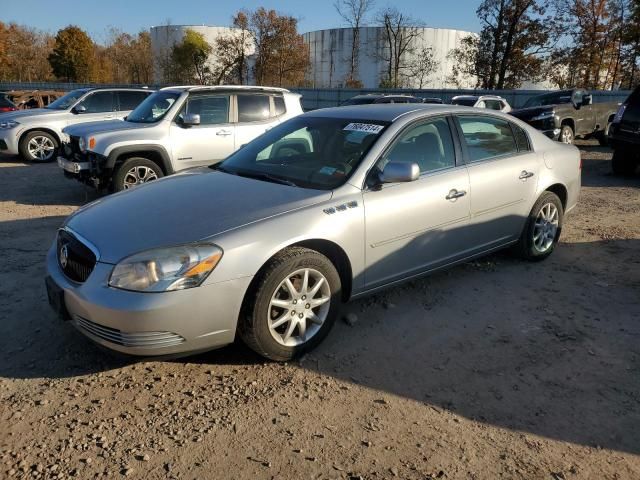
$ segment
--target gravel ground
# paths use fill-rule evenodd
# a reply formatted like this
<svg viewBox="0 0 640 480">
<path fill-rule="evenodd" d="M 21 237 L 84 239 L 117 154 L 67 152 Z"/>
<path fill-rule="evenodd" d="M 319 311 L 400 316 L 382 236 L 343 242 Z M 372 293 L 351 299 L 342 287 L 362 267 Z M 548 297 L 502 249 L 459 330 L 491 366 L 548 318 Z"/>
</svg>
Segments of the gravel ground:
<svg viewBox="0 0 640 480">
<path fill-rule="evenodd" d="M 53 315 L 48 306 L 43 283 L 45 253 L 64 217 L 96 195 L 78 184 L 64 179 L 55 165 L 29 165 L 9 157 L 0 159 L 0 478 L 264 478 L 553 479 L 640 479 L 640 177 L 618 178 L 609 174 L 610 151 L 587 141 L 581 145 L 584 161 L 580 206 L 567 218 L 560 245 L 550 259 L 539 264 L 524 263 L 503 252 L 347 305 L 350 322 L 339 322 L 325 342 L 302 360 L 287 364 L 266 363 L 240 344 L 184 360 L 138 362 L 103 352 Z"/>
</svg>

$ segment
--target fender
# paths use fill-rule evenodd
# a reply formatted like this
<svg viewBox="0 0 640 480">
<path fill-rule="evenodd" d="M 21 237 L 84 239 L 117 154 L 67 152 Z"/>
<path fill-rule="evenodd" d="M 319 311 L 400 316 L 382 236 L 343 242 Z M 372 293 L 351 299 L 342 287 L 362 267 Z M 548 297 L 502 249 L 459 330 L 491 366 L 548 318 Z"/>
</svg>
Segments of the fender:
<svg viewBox="0 0 640 480">
<path fill-rule="evenodd" d="M 134 153 L 138 153 L 142 154 L 149 151 L 157 153 L 161 161 L 161 166 L 167 175 L 173 174 L 174 170 L 169 155 L 164 147 L 160 145 L 133 145 L 129 146 L 125 146 L 114 148 L 108 155 L 105 167 L 112 170 L 117 160 L 122 154 Z"/>
</svg>

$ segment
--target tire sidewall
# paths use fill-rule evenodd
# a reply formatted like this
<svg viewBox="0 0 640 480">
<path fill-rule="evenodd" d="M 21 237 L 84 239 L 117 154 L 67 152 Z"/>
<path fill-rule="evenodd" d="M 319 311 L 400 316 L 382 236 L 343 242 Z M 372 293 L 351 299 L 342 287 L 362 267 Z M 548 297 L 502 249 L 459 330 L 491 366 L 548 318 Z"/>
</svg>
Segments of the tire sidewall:
<svg viewBox="0 0 640 480">
<path fill-rule="evenodd" d="M 267 277 L 256 292 L 254 299 L 254 304 L 248 321 L 252 322 L 254 334 L 261 351 L 259 353 L 273 360 L 288 360 L 296 357 L 314 348 L 326 337 L 335 322 L 339 312 L 341 301 L 341 281 L 337 271 L 329 259 L 318 253 L 310 251 L 284 262 L 267 273 Z M 329 284 L 331 295 L 330 306 L 326 319 L 319 331 L 309 340 L 304 344 L 293 347 L 287 347 L 280 344 L 271 336 L 267 320 L 270 302 L 275 291 L 286 276 L 302 268 L 311 268 L 320 272 Z"/>
<path fill-rule="evenodd" d="M 47 132 L 39 131 L 33 131 L 24 136 L 25 137 L 21 140 L 19 148 L 21 157 L 25 160 L 35 163 L 48 163 L 54 161 L 56 158 L 59 147 L 59 143 L 55 137 L 51 134 Z M 54 148 L 52 155 L 49 159 L 45 160 L 41 160 L 32 156 L 28 149 L 28 145 L 31 140 L 36 137 L 41 137 L 39 136 L 46 137 L 52 141 Z"/>
<path fill-rule="evenodd" d="M 153 169 L 159 179 L 163 177 L 164 173 L 158 164 L 144 157 L 132 157 L 123 162 L 117 169 L 113 177 L 112 184 L 114 192 L 119 192 L 124 190 L 124 179 L 127 172 L 135 166 L 144 166 Z"/>
<path fill-rule="evenodd" d="M 545 259 L 553 253 L 558 242 L 562 229 L 564 217 L 564 211 L 561 200 L 556 194 L 547 191 L 539 197 L 531 211 L 523 232 L 521 241 L 523 244 L 525 258 L 536 261 Z M 533 241 L 533 234 L 537 217 L 542 207 L 549 203 L 553 203 L 558 210 L 558 227 L 554 241 L 550 248 L 544 252 L 539 252 L 535 247 Z"/>
</svg>

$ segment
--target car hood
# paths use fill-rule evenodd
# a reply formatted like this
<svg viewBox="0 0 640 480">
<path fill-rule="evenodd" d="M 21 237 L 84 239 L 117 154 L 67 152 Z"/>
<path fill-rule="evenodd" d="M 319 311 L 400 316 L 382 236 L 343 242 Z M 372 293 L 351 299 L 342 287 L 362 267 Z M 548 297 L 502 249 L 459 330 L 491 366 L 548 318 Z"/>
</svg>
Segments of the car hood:
<svg viewBox="0 0 640 480">
<path fill-rule="evenodd" d="M 152 124 L 144 124 L 131 122 L 127 122 L 122 120 L 110 120 L 106 121 L 97 121 L 77 124 L 66 127 L 63 131 L 67 135 L 80 137 L 81 136 L 91 135 L 104 132 L 110 132 L 144 128 L 144 127 Z"/>
<path fill-rule="evenodd" d="M 7 112 L 0 114 L 0 118 L 2 121 L 13 120 L 20 122 L 21 121 L 30 119 L 30 117 L 41 118 L 44 116 L 50 117 L 55 116 L 60 116 L 64 114 L 68 114 L 67 110 L 58 110 L 42 108 L 37 109 L 33 109 L 19 110 L 11 112 Z"/>
<path fill-rule="evenodd" d="M 100 199 L 83 207 L 65 221 L 65 225 L 92 243 L 100 253 L 100 261 L 106 263 L 116 263 L 131 254 L 153 248 L 194 242 L 276 215 L 329 200 L 333 192 L 299 188 L 236 176 L 205 168 L 191 170 Z"/>
<path fill-rule="evenodd" d="M 525 120 L 539 115 L 543 113 L 550 112 L 554 111 L 554 105 L 548 105 L 546 106 L 541 106 L 524 108 L 512 110 L 509 113 L 514 116 L 521 119 Z"/>
</svg>

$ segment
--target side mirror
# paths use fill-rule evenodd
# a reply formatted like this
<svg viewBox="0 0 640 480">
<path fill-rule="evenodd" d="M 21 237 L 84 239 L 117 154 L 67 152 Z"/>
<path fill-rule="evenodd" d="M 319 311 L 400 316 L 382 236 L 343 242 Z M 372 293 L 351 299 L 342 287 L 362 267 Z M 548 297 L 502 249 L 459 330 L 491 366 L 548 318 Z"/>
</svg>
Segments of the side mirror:
<svg viewBox="0 0 640 480">
<path fill-rule="evenodd" d="M 86 112 L 87 110 L 87 109 L 84 105 L 80 104 L 78 105 L 77 105 L 73 108 L 72 112 L 76 114 L 81 114 Z"/>
<path fill-rule="evenodd" d="M 189 127 L 193 126 L 200 125 L 201 121 L 200 115 L 198 114 L 187 114 L 183 116 L 182 122 L 181 122 L 183 126 Z"/>
<path fill-rule="evenodd" d="M 417 180 L 420 175 L 420 169 L 417 163 L 413 162 L 414 163 L 396 162 L 390 161 L 384 168 L 379 177 L 380 183 L 387 183 L 410 182 Z"/>
<path fill-rule="evenodd" d="M 591 105 L 593 103 L 593 99 L 592 95 L 588 94 L 587 95 L 583 95 L 582 100 L 582 105 L 585 106 Z"/>
</svg>

